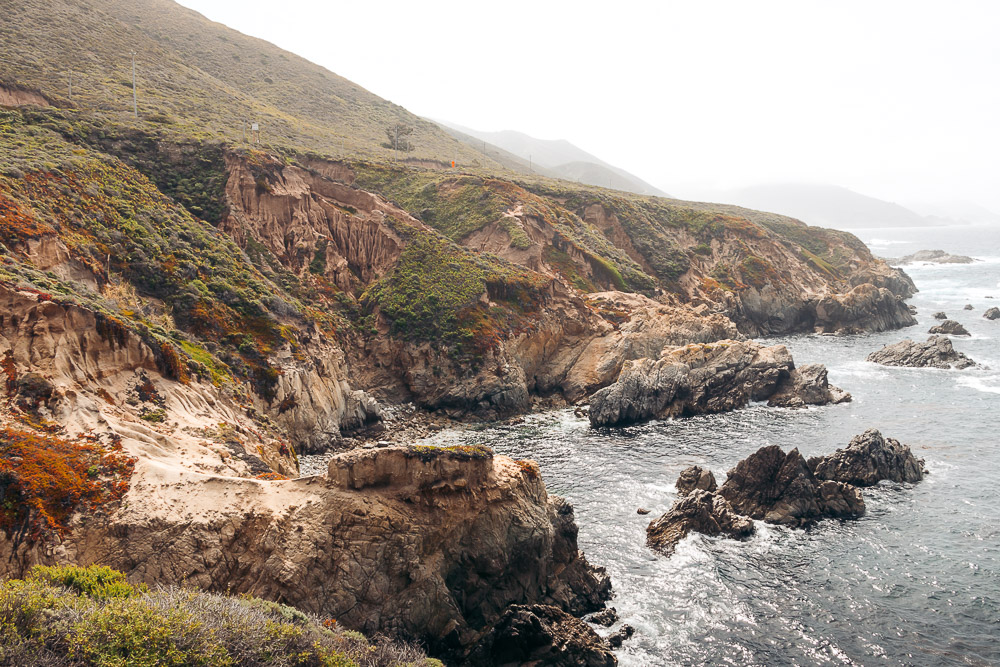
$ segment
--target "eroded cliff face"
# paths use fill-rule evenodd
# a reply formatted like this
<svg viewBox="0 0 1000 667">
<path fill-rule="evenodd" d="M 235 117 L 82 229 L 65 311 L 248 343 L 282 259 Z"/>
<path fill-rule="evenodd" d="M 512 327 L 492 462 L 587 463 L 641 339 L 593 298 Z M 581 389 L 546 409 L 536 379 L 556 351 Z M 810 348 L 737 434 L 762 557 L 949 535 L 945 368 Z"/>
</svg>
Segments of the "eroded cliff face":
<svg viewBox="0 0 1000 667">
<path fill-rule="evenodd" d="M 249 476 L 272 472 L 297 477 L 298 464 L 282 430 L 248 416 L 254 413 L 249 395 L 213 385 L 208 377 L 191 376 L 184 383 L 164 377 L 163 358 L 137 335 L 106 316 L 72 305 L 56 303 L 45 295 L 0 287 L 0 354 L 3 358 L 8 390 L 0 412 L 0 421 L 29 427 L 54 425 L 69 435 L 91 432 L 112 434 L 120 438 L 128 454 L 139 458 L 138 470 L 162 466 L 203 473 Z M 19 380 L 31 374 L 46 385 L 43 399 L 29 409 L 20 408 L 14 399 Z"/>
<path fill-rule="evenodd" d="M 462 245 L 493 254 L 538 273 L 548 284 L 543 307 L 524 315 L 521 328 L 496 337 L 474 361 L 436 342 L 389 335 L 390 323 L 376 311 L 377 336 L 349 335 L 337 339 L 342 347 L 324 352 L 325 357 L 342 358 L 325 376 L 351 378 L 352 385 L 385 400 L 411 400 L 428 409 L 440 409 L 453 416 L 503 417 L 529 410 L 532 395 L 559 395 L 572 402 L 613 381 L 625 361 L 657 353 L 664 345 L 711 341 L 739 335 L 730 320 L 709 308 L 661 302 L 639 295 L 612 291 L 584 296 L 565 282 L 545 258 L 544 248 L 558 246 L 580 263 L 579 271 L 591 281 L 602 279 L 577 247 L 561 241 L 558 231 L 530 212 L 514 208 L 502 220 L 470 236 Z M 432 233 L 429 227 L 391 202 L 353 186 L 353 172 L 343 164 L 311 160 L 306 168 L 286 165 L 266 156 L 233 156 L 226 158 L 230 176 L 226 188 L 229 209 L 221 227 L 250 253 L 262 246 L 282 267 L 304 280 L 332 286 L 341 301 L 359 305 L 365 289 L 396 268 L 413 232 Z M 533 242 L 525 251 L 512 246 L 509 227 L 513 223 Z M 301 422 L 338 424 L 337 420 L 309 417 L 316 411 L 303 405 Z M 286 388 L 282 379 L 276 403 L 302 393 L 302 388 Z M 479 297 L 486 309 L 509 307 L 495 303 L 486 289 Z M 311 437 L 319 443 L 332 432 L 332 427 Z M 280 422 L 291 427 L 290 417 L 277 417 Z"/>
</svg>

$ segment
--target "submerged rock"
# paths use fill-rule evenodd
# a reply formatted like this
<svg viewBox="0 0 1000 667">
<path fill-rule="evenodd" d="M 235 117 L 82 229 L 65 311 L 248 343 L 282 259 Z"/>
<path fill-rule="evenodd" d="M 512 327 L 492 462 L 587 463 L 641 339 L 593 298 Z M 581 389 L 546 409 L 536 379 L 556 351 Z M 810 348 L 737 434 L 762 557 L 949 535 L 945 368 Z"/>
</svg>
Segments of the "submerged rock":
<svg viewBox="0 0 1000 667">
<path fill-rule="evenodd" d="M 946 369 L 962 369 L 974 366 L 977 364 L 964 354 L 955 350 L 950 339 L 943 336 L 930 336 L 926 342 L 917 342 L 908 339 L 885 347 L 868 355 L 867 361 L 889 366 L 916 367 L 928 367 Z"/>
<path fill-rule="evenodd" d="M 624 642 L 632 637 L 635 633 L 635 628 L 632 626 L 624 623 L 617 631 L 607 637 L 607 644 L 613 649 L 619 649 Z"/>
<path fill-rule="evenodd" d="M 490 657 L 495 665 L 521 665 L 528 664 L 549 665 L 555 667 L 613 667 L 618 663 L 608 644 L 587 624 L 555 607 L 544 605 L 515 605 L 508 608 L 494 629 Z"/>
<path fill-rule="evenodd" d="M 770 523 L 793 526 L 807 526 L 822 518 L 855 518 L 865 514 L 865 505 L 859 489 L 841 482 L 817 480 L 801 455 L 796 448 L 787 454 L 774 445 L 762 448 L 729 471 L 727 479 L 717 493 L 728 500 L 735 512 Z"/>
<path fill-rule="evenodd" d="M 614 607 L 610 607 L 586 618 L 587 621 L 604 627 L 609 627 L 618 621 L 618 615 L 616 610 Z"/>
<path fill-rule="evenodd" d="M 1000 308 L 995 307 L 991 307 L 984 313 L 983 317 L 989 320 L 995 320 L 1000 319 Z"/>
<path fill-rule="evenodd" d="M 934 319 L 941 320 L 946 320 L 948 319 L 946 313 L 942 312 L 938 312 L 933 315 Z"/>
<path fill-rule="evenodd" d="M 942 323 L 931 328 L 927 333 L 934 334 L 943 334 L 961 336 L 967 336 L 971 335 L 962 324 L 953 320 L 944 320 Z"/>
<path fill-rule="evenodd" d="M 744 516 L 738 515 L 728 501 L 722 496 L 705 490 L 697 489 L 677 501 L 670 510 L 647 526 L 647 545 L 668 556 L 672 555 L 677 544 L 693 530 L 711 536 L 723 535 L 736 539 L 745 539 L 754 533 L 754 523 Z"/>
<path fill-rule="evenodd" d="M 791 407 L 802 407 L 806 405 L 818 405 L 837 404 L 852 401 L 851 394 L 829 384 L 828 379 L 828 370 L 821 364 L 809 364 L 792 370 L 788 377 L 781 382 L 778 389 L 768 400 L 768 406 Z"/>
<path fill-rule="evenodd" d="M 660 360 L 643 359 L 626 363 L 615 383 L 596 392 L 591 398 L 589 417 L 593 426 L 621 425 L 649 419 L 723 412 L 745 407 L 751 401 L 763 401 L 778 393 L 782 405 L 816 403 L 826 403 L 845 400 L 843 392 L 826 385 L 826 372 L 809 366 L 806 373 L 794 374 L 794 363 L 786 347 L 781 345 L 766 347 L 752 341 L 723 340 L 716 343 L 690 345 L 665 350 Z"/>
<path fill-rule="evenodd" d="M 964 306 L 964 310 L 974 310 L 974 306 L 971 304 L 967 304 Z"/>
<path fill-rule="evenodd" d="M 858 486 L 871 486 L 883 480 L 914 483 L 922 480 L 924 471 L 922 462 L 914 457 L 909 447 L 900 444 L 898 440 L 883 437 L 877 429 L 869 429 L 862 434 L 854 437 L 846 448 L 837 450 L 834 454 L 809 460 L 809 467 L 813 469 L 813 474 L 819 479 L 841 482 Z"/>
<path fill-rule="evenodd" d="M 679 495 L 686 495 L 695 490 L 702 490 L 713 492 L 717 490 L 717 483 L 713 474 L 710 470 L 697 466 L 690 466 L 681 472 L 676 483 L 676 487 Z"/>
</svg>

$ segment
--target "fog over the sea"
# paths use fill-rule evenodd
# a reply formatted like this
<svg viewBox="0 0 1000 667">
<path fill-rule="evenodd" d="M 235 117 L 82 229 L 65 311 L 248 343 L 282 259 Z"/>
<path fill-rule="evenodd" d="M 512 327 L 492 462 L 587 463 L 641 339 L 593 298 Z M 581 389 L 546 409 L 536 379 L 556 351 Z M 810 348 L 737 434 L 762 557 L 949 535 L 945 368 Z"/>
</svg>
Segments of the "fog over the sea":
<svg viewBox="0 0 1000 667">
<path fill-rule="evenodd" d="M 286 0 L 180 0 L 210 18 L 304 56 L 418 114 L 482 130 L 514 129 L 543 139 L 565 139 L 675 195 L 693 197 L 751 185 L 788 182 L 833 184 L 904 205 L 973 202 L 1000 213 L 1000 4 L 991 0 L 937 2 L 906 0 L 820 2 L 806 0 L 673 2 L 421 2 Z"/>
</svg>

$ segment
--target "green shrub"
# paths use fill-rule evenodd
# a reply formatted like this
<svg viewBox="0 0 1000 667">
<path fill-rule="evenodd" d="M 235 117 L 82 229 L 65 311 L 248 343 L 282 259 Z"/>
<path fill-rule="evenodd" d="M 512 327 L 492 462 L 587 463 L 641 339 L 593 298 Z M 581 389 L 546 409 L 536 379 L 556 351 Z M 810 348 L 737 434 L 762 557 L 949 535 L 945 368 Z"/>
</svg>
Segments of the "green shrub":
<svg viewBox="0 0 1000 667">
<path fill-rule="evenodd" d="M 148 591 L 148 587 L 141 585 L 137 587 L 129 583 L 123 573 L 105 566 L 94 565 L 83 567 L 71 566 L 35 566 L 29 574 L 29 580 L 65 587 L 85 596 L 100 600 L 115 598 L 128 598 Z"/>
<path fill-rule="evenodd" d="M 128 584 L 123 574 L 103 566 L 35 567 L 25 580 L 11 580 L 0 584 L 0 666 L 126 667 L 185 666 L 215 667 L 241 665 L 288 667 L 400 667 L 441 667 L 416 646 L 382 637 L 370 642 L 365 636 L 284 605 L 246 596 L 236 597 L 174 587 L 152 589 Z"/>
</svg>

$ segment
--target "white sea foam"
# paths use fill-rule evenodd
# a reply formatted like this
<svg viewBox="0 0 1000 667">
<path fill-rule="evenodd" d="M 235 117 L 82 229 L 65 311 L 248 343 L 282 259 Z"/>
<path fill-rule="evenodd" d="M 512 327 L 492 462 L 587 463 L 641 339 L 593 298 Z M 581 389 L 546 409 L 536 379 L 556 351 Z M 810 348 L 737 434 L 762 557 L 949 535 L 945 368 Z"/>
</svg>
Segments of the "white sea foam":
<svg viewBox="0 0 1000 667">
<path fill-rule="evenodd" d="M 964 387 L 985 393 L 1000 394 L 1000 376 L 989 376 L 985 377 L 967 376 L 963 376 L 957 379 L 958 386 Z"/>
</svg>

